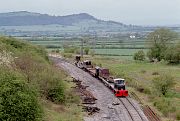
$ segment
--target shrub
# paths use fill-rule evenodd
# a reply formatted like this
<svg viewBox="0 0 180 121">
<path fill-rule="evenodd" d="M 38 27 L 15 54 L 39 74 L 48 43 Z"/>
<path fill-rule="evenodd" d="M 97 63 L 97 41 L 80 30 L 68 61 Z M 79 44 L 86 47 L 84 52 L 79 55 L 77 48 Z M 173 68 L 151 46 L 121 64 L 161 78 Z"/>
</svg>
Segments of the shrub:
<svg viewBox="0 0 180 121">
<path fill-rule="evenodd" d="M 164 52 L 165 58 L 165 60 L 169 62 L 170 63 L 180 63 L 180 42 L 178 45 L 170 47 Z"/>
<path fill-rule="evenodd" d="M 74 53 L 79 49 L 76 47 L 68 47 L 64 48 L 64 53 Z"/>
<path fill-rule="evenodd" d="M 176 114 L 176 119 L 179 120 L 180 120 L 180 110 L 179 113 Z"/>
<path fill-rule="evenodd" d="M 54 102 L 55 102 L 59 103 L 57 102 L 63 103 L 65 101 L 64 88 L 62 84 L 63 83 L 58 83 L 58 84 L 53 86 L 49 89 L 48 90 L 48 96 L 47 94 L 48 97 L 47 98 Z"/>
<path fill-rule="evenodd" d="M 58 53 L 61 51 L 58 49 L 57 48 L 55 52 Z"/>
<path fill-rule="evenodd" d="M 151 94 L 151 92 L 150 88 L 146 87 L 145 87 L 143 92 L 146 94 Z"/>
<path fill-rule="evenodd" d="M 38 84 L 39 92 L 43 95 L 41 96 L 45 96 L 48 99 L 54 102 L 59 103 L 63 103 L 64 101 L 64 97 L 65 99 L 64 95 L 66 86 L 64 82 L 65 81 L 61 81 L 66 77 L 66 74 L 62 71 L 52 66 L 46 66 L 48 67 L 44 67 L 43 71 L 37 72 L 36 73 L 36 77 L 35 75 L 34 81 L 36 84 L 37 86 Z"/>
<path fill-rule="evenodd" d="M 136 54 L 135 52 L 133 59 L 134 57 L 134 60 L 144 61 L 145 59 L 145 54 L 143 50 L 138 51 Z"/>
<path fill-rule="evenodd" d="M 90 50 L 87 46 L 84 50 L 86 55 L 90 54 L 89 53 L 89 49 Z"/>
<path fill-rule="evenodd" d="M 153 83 L 155 88 L 158 92 L 160 94 L 161 96 L 161 94 L 165 96 L 167 92 L 173 88 L 175 84 L 173 77 L 169 75 L 162 75 L 153 79 Z"/>
<path fill-rule="evenodd" d="M 157 47 L 152 47 L 147 53 L 147 57 L 148 57 L 150 61 L 158 60 L 159 61 L 164 58 L 162 57 L 163 55 L 164 54 L 160 51 L 162 51 L 161 48 Z M 166 49 L 162 50 L 165 51 L 165 50 Z"/>
<path fill-rule="evenodd" d="M 175 106 L 173 106 L 173 102 L 171 100 L 164 98 L 156 98 L 154 102 L 154 106 L 155 106 L 165 115 L 169 114 L 167 113 L 175 112 L 176 110 Z"/>
<path fill-rule="evenodd" d="M 40 106 L 36 97 L 36 92 L 32 91 L 34 89 L 30 89 L 29 87 L 21 76 L 12 71 L 11 72 L 5 71 L 5 69 L 2 70 L 4 71 L 0 70 L 0 112 L 0 118 L 1 120 L 16 121 L 37 121 L 41 120 L 42 116 L 42 111 Z"/>
</svg>

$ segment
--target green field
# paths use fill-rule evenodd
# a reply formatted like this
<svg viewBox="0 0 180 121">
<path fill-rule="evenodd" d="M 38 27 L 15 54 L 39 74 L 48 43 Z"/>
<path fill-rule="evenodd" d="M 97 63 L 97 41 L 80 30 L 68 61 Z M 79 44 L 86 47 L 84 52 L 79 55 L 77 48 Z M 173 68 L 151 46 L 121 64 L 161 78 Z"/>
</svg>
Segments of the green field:
<svg viewBox="0 0 180 121">
<path fill-rule="evenodd" d="M 106 55 L 119 56 L 133 56 L 134 53 L 140 50 L 143 50 L 141 49 L 91 49 L 94 50 L 96 54 L 102 55 Z M 144 49 L 145 53 L 148 49 Z"/>
<path fill-rule="evenodd" d="M 144 39 L 131 39 L 127 37 L 125 38 L 116 38 L 118 37 L 111 38 L 113 37 L 105 38 L 100 38 L 100 37 L 98 38 L 85 40 L 85 41 L 83 44 L 84 48 L 86 47 L 90 48 L 91 51 L 95 51 L 96 56 L 97 55 L 110 56 L 114 58 L 124 58 L 130 60 L 132 60 L 132 57 L 134 53 L 140 50 L 144 50 L 146 53 L 148 49 L 147 48 L 149 43 Z M 81 44 L 82 44 L 80 39 L 78 38 L 62 38 L 54 37 L 50 37 L 48 38 L 25 38 L 28 40 L 33 43 L 37 45 L 40 45 L 45 47 L 49 49 L 47 50 L 55 50 L 59 49 L 63 50 L 63 46 L 68 45 L 68 46 L 79 47 L 80 49 Z"/>
</svg>

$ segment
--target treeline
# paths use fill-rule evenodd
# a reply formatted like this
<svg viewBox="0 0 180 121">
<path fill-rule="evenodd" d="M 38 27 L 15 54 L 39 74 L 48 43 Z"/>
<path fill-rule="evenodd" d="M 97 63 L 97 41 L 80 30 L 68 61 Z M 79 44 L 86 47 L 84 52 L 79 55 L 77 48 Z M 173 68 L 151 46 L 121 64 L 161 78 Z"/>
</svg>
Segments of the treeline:
<svg viewBox="0 0 180 121">
<path fill-rule="evenodd" d="M 99 47 L 101 46 L 97 47 L 92 47 L 88 46 L 88 48 L 93 49 L 149 49 L 149 47 L 121 47 L 113 46 Z M 46 48 L 51 49 L 57 49 L 62 48 L 62 46 L 56 45 L 45 45 Z M 87 47 L 86 45 L 85 47 Z M 73 46 L 72 45 L 72 47 L 73 47 Z"/>
<path fill-rule="evenodd" d="M 66 74 L 58 69 L 52 65 L 47 56 L 46 52 L 43 48 L 36 46 L 30 44 L 26 42 L 19 41 L 13 38 L 0 37 L 0 120 L 5 121 L 42 121 L 44 116 L 44 112 L 43 108 L 41 104 L 41 100 L 44 99 L 57 103 L 63 103 L 66 101 L 65 90 L 66 85 L 63 80 L 66 78 Z"/>
</svg>

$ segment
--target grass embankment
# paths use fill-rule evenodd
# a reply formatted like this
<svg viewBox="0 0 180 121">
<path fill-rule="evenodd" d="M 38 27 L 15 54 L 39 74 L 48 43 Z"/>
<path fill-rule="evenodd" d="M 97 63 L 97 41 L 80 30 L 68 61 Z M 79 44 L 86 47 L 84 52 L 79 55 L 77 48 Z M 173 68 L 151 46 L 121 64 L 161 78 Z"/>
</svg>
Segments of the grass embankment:
<svg viewBox="0 0 180 121">
<path fill-rule="evenodd" d="M 49 60 L 46 52 L 43 48 L 21 41 L 14 39 L 15 38 L 0 37 L 0 98 L 0 119 L 4 121 L 5 120 L 16 121 L 14 120 L 22 121 L 26 120 L 27 121 L 70 121 L 75 120 L 77 121 L 82 120 L 81 108 L 77 106 L 80 102 L 79 96 L 75 93 L 71 87 L 75 85 L 71 84 L 73 83 L 67 82 L 71 80 L 66 73 L 61 70 L 56 68 Z"/>
<path fill-rule="evenodd" d="M 174 119 L 179 120 L 180 118 L 180 69 L 180 65 L 168 65 L 167 63 L 163 62 L 155 63 L 143 62 L 139 62 L 123 60 L 118 59 L 106 58 L 98 56 L 97 56 L 92 59 L 92 57 L 88 57 L 85 59 L 89 59 L 93 61 L 97 65 L 101 65 L 102 67 L 106 67 L 110 69 L 111 74 L 115 76 L 116 77 L 121 77 L 126 79 L 129 91 L 134 91 L 142 100 L 145 104 L 148 104 L 152 106 L 158 113 L 160 115 L 163 117 L 163 120 Z M 155 88 L 152 80 L 157 77 L 162 76 L 169 75 L 171 75 L 174 79 L 176 84 L 174 88 L 168 92 L 165 96 L 161 96 L 157 95 L 157 91 Z"/>
</svg>

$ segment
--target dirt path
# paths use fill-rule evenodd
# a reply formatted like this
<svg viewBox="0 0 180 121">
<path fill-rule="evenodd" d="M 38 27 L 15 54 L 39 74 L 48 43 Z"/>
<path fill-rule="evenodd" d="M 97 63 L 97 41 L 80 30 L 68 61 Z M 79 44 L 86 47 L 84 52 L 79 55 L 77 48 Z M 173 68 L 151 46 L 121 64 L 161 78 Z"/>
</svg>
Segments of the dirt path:
<svg viewBox="0 0 180 121">
<path fill-rule="evenodd" d="M 116 98 L 113 93 L 98 80 L 87 73 L 71 64 L 66 62 L 60 58 L 52 58 L 56 65 L 62 68 L 66 71 L 73 77 L 78 80 L 81 80 L 83 85 L 84 85 L 88 86 L 87 90 L 91 92 L 98 100 L 96 100 L 96 104 L 93 105 L 99 108 L 100 108 L 100 112 L 95 114 L 91 116 L 86 116 L 84 117 L 84 121 L 132 121 L 131 117 L 128 112 L 126 108 L 124 106 L 121 101 Z M 136 106 L 142 117 L 143 117 L 143 121 L 147 121 L 148 121 L 146 117 L 142 111 L 139 106 L 135 101 L 131 99 L 133 103 L 135 103 Z M 119 105 L 113 105 L 113 103 L 119 103 Z M 135 121 L 142 121 L 142 120 L 138 119 L 134 120 Z"/>
</svg>

